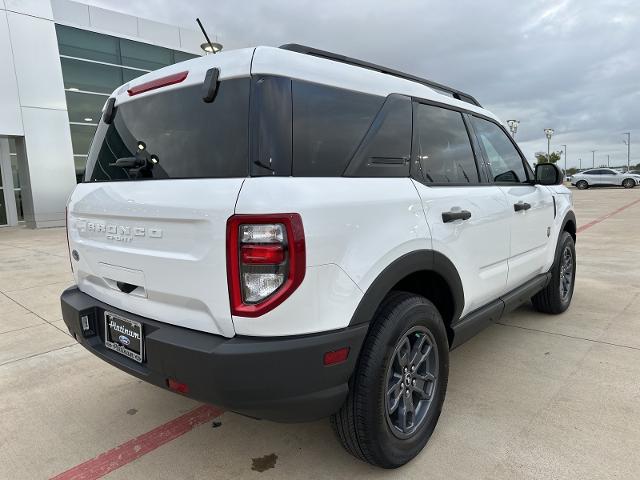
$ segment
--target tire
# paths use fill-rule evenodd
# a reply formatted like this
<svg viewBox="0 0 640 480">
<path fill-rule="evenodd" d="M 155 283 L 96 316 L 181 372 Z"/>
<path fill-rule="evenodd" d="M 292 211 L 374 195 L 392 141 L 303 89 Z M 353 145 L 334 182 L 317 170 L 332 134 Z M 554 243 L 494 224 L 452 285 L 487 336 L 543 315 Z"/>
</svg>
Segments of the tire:
<svg viewBox="0 0 640 480">
<path fill-rule="evenodd" d="M 582 190 L 587 189 L 589 186 L 586 180 L 579 180 L 575 185 L 577 189 Z"/>
<path fill-rule="evenodd" d="M 449 347 L 447 335 L 441 315 L 433 304 L 424 297 L 404 292 L 391 292 L 383 302 L 375 314 L 353 375 L 350 381 L 350 391 L 345 402 L 339 411 L 331 417 L 331 425 L 339 440 L 347 451 L 361 460 L 383 468 L 396 468 L 412 460 L 425 446 L 436 426 L 445 397 L 449 370 Z M 426 361 L 418 361 L 416 370 L 411 370 L 411 357 L 416 353 Z M 414 415 L 406 406 L 414 404 Z M 407 426 L 404 433 L 398 424 Z"/>
<path fill-rule="evenodd" d="M 559 241 L 560 246 L 551 271 L 552 276 L 549 284 L 532 298 L 532 302 L 535 309 L 540 312 L 551 314 L 558 314 L 566 311 L 571 302 L 575 284 L 576 270 L 576 259 L 575 246 L 573 238 L 568 232 L 562 232 Z M 567 264 L 567 260 L 570 260 L 570 268 Z"/>
<path fill-rule="evenodd" d="M 622 183 L 622 186 L 627 189 L 634 188 L 636 184 L 635 180 L 634 180 L 630 178 L 626 178 L 628 179 L 624 179 Z"/>
</svg>

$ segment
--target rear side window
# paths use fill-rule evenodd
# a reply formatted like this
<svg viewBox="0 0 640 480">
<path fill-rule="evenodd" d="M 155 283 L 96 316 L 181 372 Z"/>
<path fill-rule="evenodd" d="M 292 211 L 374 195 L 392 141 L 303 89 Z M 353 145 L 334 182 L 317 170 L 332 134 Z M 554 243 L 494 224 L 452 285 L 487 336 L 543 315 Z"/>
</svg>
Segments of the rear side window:
<svg viewBox="0 0 640 480">
<path fill-rule="evenodd" d="M 391 94 L 386 99 L 345 172 L 345 176 L 364 177 L 408 177 L 410 164 L 412 123 L 412 115 L 411 98 L 402 95 Z"/>
<path fill-rule="evenodd" d="M 523 161 L 516 148 L 503 130 L 498 125 L 483 119 L 476 117 L 472 117 L 473 125 L 479 140 L 486 154 L 488 166 L 491 176 L 495 182 L 521 183 L 527 182 L 528 179 Z"/>
<path fill-rule="evenodd" d="M 414 122 L 414 151 L 425 183 L 460 184 L 474 184 L 479 182 L 479 175 L 468 133 L 461 113 L 439 107 L 422 104 L 416 104 Z"/>
<path fill-rule="evenodd" d="M 220 178 L 243 177 L 248 175 L 248 152 L 249 148 L 248 129 L 250 79 L 244 78 L 221 81 L 215 101 L 206 104 L 202 99 L 202 86 L 198 85 L 162 92 L 130 101 L 117 106 L 115 116 L 111 124 L 100 122 L 89 153 L 85 178 L 85 182 L 191 178 Z"/>
<path fill-rule="evenodd" d="M 293 80 L 292 85 L 293 123 L 293 176 L 342 176 L 349 161 L 353 156 L 373 120 L 384 101 L 383 97 L 301 81 Z"/>
</svg>

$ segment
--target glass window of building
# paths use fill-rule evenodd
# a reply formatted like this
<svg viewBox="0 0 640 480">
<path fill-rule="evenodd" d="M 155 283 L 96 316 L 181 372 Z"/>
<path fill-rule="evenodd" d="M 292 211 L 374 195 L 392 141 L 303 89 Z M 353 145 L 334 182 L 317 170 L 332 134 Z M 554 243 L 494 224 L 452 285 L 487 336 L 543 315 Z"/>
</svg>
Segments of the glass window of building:
<svg viewBox="0 0 640 480">
<path fill-rule="evenodd" d="M 71 134 L 77 181 L 83 179 L 88 150 L 101 115 L 101 110 L 109 96 L 117 87 L 151 71 L 178 62 L 197 57 L 195 55 L 139 42 L 61 25 L 56 26 Z"/>
<path fill-rule="evenodd" d="M 155 46 L 127 40 L 121 40 L 122 65 L 150 70 L 155 70 L 174 63 L 173 59 L 172 50 Z"/>
<path fill-rule="evenodd" d="M 56 30 L 58 41 L 60 55 L 86 59 L 115 64 L 120 64 L 119 38 L 75 28 L 60 25 L 56 25 Z"/>
</svg>

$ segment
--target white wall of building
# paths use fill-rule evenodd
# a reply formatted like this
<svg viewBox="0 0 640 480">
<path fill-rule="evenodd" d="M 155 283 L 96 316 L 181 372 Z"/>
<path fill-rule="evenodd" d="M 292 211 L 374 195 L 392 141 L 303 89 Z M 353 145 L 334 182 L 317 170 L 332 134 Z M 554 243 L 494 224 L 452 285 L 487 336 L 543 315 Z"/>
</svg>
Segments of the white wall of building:
<svg viewBox="0 0 640 480">
<path fill-rule="evenodd" d="M 49 0 L 5 0 L 0 18 L 0 55 L 3 59 L 0 84 L 9 86 L 8 91 L 2 91 L 1 105 L 10 105 L 8 113 L 3 107 L 0 113 L 0 134 L 23 137 L 24 150 L 27 160 L 26 168 L 22 170 L 22 182 L 29 187 L 25 190 L 32 192 L 32 197 L 24 200 L 28 205 L 25 212 L 25 222 L 31 227 L 63 226 L 66 200 L 75 185 L 75 175 L 70 132 L 60 63 L 52 10 Z"/>
<path fill-rule="evenodd" d="M 66 101 L 55 27 L 56 23 L 121 37 L 196 54 L 202 53 L 199 46 L 202 41 L 198 32 L 67 0 L 0 0 L 0 140 L 9 136 L 18 137 L 21 179 L 26 224 L 31 227 L 63 226 L 66 200 L 76 184 L 74 163 Z"/>
<path fill-rule="evenodd" d="M 187 52 L 198 55 L 203 54 L 199 46 L 204 40 L 200 32 L 185 28 L 162 23 L 68 0 L 51 0 L 53 18 L 56 23 L 80 28 L 173 49 Z"/>
</svg>

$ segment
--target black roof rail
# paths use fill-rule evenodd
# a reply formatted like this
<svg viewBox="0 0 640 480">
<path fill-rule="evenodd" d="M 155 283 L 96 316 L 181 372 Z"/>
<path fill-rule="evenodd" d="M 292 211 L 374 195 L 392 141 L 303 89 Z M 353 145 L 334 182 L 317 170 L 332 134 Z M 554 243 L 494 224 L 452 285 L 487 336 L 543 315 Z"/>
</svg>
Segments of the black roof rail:
<svg viewBox="0 0 640 480">
<path fill-rule="evenodd" d="M 303 45 L 293 43 L 280 46 L 279 48 L 335 61 L 357 66 L 417 82 L 451 96 L 456 99 L 481 107 L 479 103 L 473 96 L 442 84 L 423 78 L 368 62 Z"/>
</svg>

